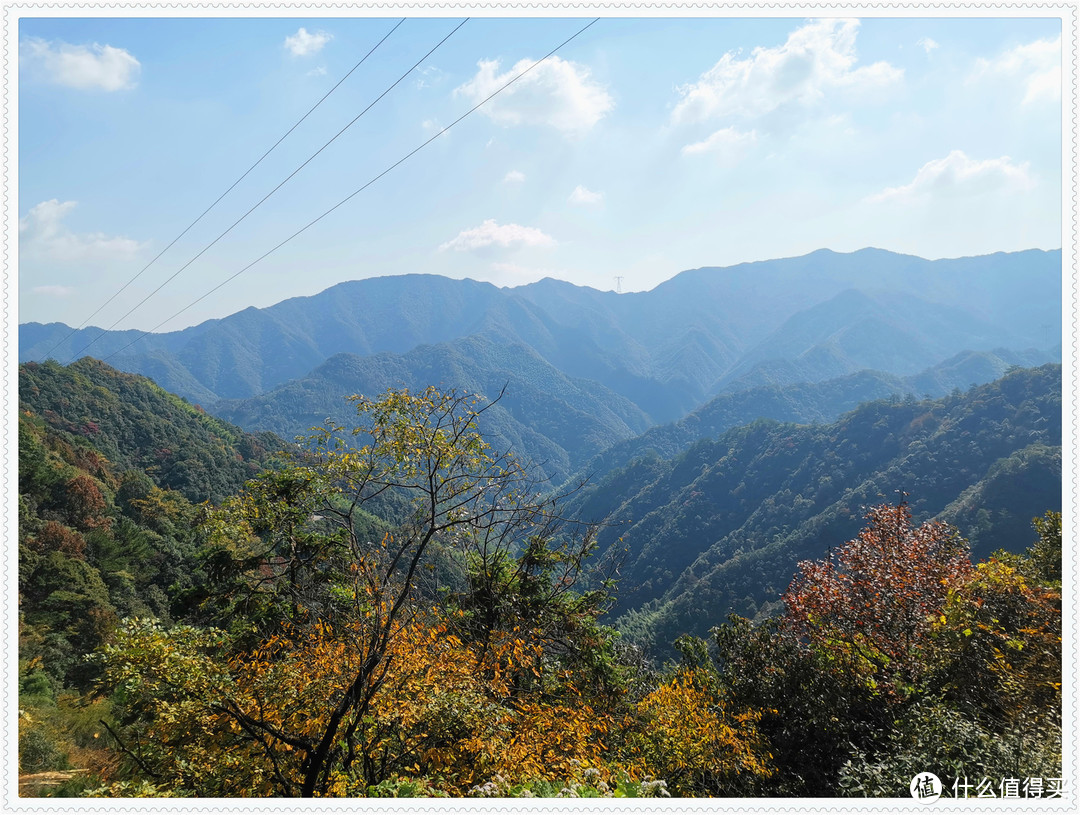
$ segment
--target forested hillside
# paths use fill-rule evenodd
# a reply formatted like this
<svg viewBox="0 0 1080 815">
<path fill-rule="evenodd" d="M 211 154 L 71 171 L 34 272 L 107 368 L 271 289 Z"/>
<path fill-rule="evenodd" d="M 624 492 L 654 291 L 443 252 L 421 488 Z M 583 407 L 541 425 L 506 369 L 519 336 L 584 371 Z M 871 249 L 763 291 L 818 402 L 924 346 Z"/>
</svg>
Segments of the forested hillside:
<svg viewBox="0 0 1080 815">
<path fill-rule="evenodd" d="M 98 643 L 108 621 L 135 614 L 171 619 L 174 602 L 201 580 L 193 527 L 202 502 L 218 502 L 239 490 L 247 480 L 265 469 L 287 445 L 270 434 L 254 436 L 203 413 L 141 377 L 119 372 L 88 358 L 65 368 L 51 362 L 20 366 L 19 447 L 19 559 L 22 634 L 46 651 L 24 650 L 20 658 L 38 663 L 57 689 L 85 674 L 86 668 L 77 657 Z"/>
<path fill-rule="evenodd" d="M 86 359 L 65 368 L 53 363 L 20 365 L 18 562 L 19 572 L 19 688 L 21 709 L 20 758 L 23 772 L 61 768 L 102 744 L 99 718 L 109 707 L 87 703 L 81 694 L 92 691 L 100 672 L 86 657 L 108 640 L 122 618 L 151 617 L 169 622 L 186 614 L 188 598 L 206 577 L 195 530 L 203 501 L 221 501 L 266 467 L 286 445 L 271 434 L 251 435 L 208 415 L 139 376 L 120 373 L 95 360 Z"/>
<path fill-rule="evenodd" d="M 422 390 L 430 383 L 483 395 L 498 402 L 479 420 L 482 432 L 494 443 L 511 446 L 522 458 L 533 462 L 555 485 L 565 480 L 589 458 L 617 442 L 638 436 L 650 424 L 647 415 L 632 402 L 596 383 L 572 379 L 543 360 L 537 353 L 522 345 L 502 345 L 479 336 L 447 343 L 421 346 L 404 354 L 383 353 L 365 357 L 352 354 L 337 354 L 306 377 L 247 400 L 225 400 L 216 404 L 216 415 L 253 431 L 269 430 L 287 438 L 303 434 L 329 417 L 347 422 L 349 407 L 344 397 L 353 393 L 378 394 L 393 386 Z"/>
<path fill-rule="evenodd" d="M 141 376 L 125 374 L 89 357 L 65 367 L 53 362 L 24 364 L 19 371 L 19 398 L 21 414 L 84 449 L 91 448 L 105 458 L 105 463 L 115 474 L 133 470 L 148 472 L 158 486 L 179 492 L 192 501 L 220 501 L 263 468 L 269 455 L 278 452 L 283 446 L 280 438 L 270 433 L 251 434 L 210 415 Z"/>
<path fill-rule="evenodd" d="M 140 378 L 87 358 L 66 368 L 50 363 L 20 367 L 19 536 L 19 754 L 21 794 L 113 796 L 774 796 L 902 794 L 913 772 L 1040 776 L 1052 782 L 1061 776 L 1060 627 L 1061 532 L 1060 503 L 1060 366 L 1014 371 L 1000 381 L 936 400 L 892 399 L 864 405 L 831 424 L 802 426 L 762 420 L 698 442 L 674 459 L 643 459 L 580 494 L 558 495 L 502 441 L 481 435 L 487 400 L 430 388 L 351 398 L 349 423 L 321 428 L 299 451 L 272 435 L 250 436 Z M 623 529 L 588 522 L 593 510 L 619 496 L 636 521 Z M 1000 545 L 1007 549 L 976 565 L 960 529 L 921 519 L 934 514 L 971 525 L 978 553 Z M 633 553 L 613 573 L 610 555 L 621 545 Z M 638 610 L 646 587 L 666 595 Z M 725 619 L 730 608 L 771 620 Z M 725 557 L 738 536 L 744 551 Z M 710 547 L 725 522 L 732 530 Z"/>
<path fill-rule="evenodd" d="M 635 612 L 621 623 L 644 643 L 660 647 L 682 632 L 704 633 L 714 620 L 732 611 L 751 617 L 772 609 L 799 559 L 821 556 L 835 541 L 853 536 L 864 507 L 906 494 L 916 518 L 942 517 L 966 522 L 975 556 L 983 557 L 1014 540 L 1018 527 L 1043 509 L 1061 509 L 1061 371 L 1059 365 L 1012 372 L 1001 380 L 937 400 L 893 399 L 867 403 L 830 424 L 794 424 L 760 420 L 697 443 L 673 458 L 645 457 L 599 480 L 574 497 L 571 509 L 580 518 L 611 521 L 598 535 L 602 553 L 619 564 L 620 584 L 617 612 Z"/>
<path fill-rule="evenodd" d="M 1013 366 L 1032 367 L 1050 361 L 1037 352 L 1018 354 L 1001 349 L 997 352 L 964 352 L 920 373 L 903 378 L 879 371 L 865 370 L 834 379 L 814 383 L 802 381 L 786 384 L 780 372 L 760 366 L 754 369 L 755 375 L 771 380 L 768 384 L 752 386 L 746 381 L 731 382 L 726 391 L 676 422 L 653 427 L 637 437 L 613 444 L 590 460 L 576 475 L 596 481 L 612 470 L 627 466 L 635 459 L 648 455 L 670 458 L 699 440 L 716 436 L 727 430 L 762 418 L 801 423 L 828 423 L 862 403 L 895 396 L 940 397 L 956 390 L 994 381 Z"/>
</svg>

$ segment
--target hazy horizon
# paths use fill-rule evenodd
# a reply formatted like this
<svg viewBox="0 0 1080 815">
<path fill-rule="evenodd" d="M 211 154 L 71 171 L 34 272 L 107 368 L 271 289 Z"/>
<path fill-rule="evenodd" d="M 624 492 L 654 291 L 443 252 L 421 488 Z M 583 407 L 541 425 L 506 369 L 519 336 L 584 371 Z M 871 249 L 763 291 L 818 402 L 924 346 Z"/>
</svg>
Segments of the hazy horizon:
<svg viewBox="0 0 1080 815">
<path fill-rule="evenodd" d="M 500 285 L 491 281 L 468 277 L 455 277 L 429 272 L 418 271 L 345 279 L 332 283 L 315 291 L 295 294 L 263 306 L 241 304 L 219 317 L 210 317 L 150 333 L 172 333 L 213 321 L 225 319 L 240 312 L 253 308 L 260 309 L 273 307 L 287 301 L 314 297 L 338 286 L 382 278 L 417 276 L 457 280 L 488 284 L 502 290 L 521 289 L 551 280 L 603 293 L 616 294 L 615 288 L 602 289 L 586 284 L 555 277 L 546 277 L 522 283 Z M 723 266 L 705 265 L 680 270 L 648 289 L 631 290 L 623 289 L 622 294 L 646 294 L 686 273 L 702 269 L 732 269 L 747 265 L 794 259 L 824 252 L 840 255 L 851 255 L 866 251 L 878 251 L 930 261 L 943 260 L 957 260 L 982 257 L 998 254 L 1019 254 L 1035 251 L 1048 253 L 1063 251 L 1059 248 L 1045 249 L 1037 247 L 1000 252 L 988 252 L 984 254 L 936 258 L 927 258 L 907 253 L 901 253 L 879 247 L 865 247 L 855 250 L 841 252 L 827 248 L 817 249 L 802 255 L 742 261 Z M 56 324 L 71 325 L 60 320 L 43 321 L 39 320 L 20 320 L 18 324 L 38 323 L 43 325 Z M 146 329 L 131 327 L 114 330 L 146 331 Z M 90 323 L 83 327 L 87 329 L 104 327 Z"/>
</svg>

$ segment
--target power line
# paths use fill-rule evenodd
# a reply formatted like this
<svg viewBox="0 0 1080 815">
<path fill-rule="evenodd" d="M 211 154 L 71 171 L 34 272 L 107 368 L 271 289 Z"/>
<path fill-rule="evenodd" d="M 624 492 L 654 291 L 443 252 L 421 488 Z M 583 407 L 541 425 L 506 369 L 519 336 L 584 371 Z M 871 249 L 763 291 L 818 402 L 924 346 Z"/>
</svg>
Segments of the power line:
<svg viewBox="0 0 1080 815">
<path fill-rule="evenodd" d="M 206 215 L 247 176 L 302 123 L 354 72 L 363 64 L 380 45 L 407 19 L 403 18 L 366 54 L 322 97 L 287 131 L 192 222 L 137 273 L 81 323 L 45 353 L 45 358 L 85 326 L 143 274 Z"/>
<path fill-rule="evenodd" d="M 552 56 L 595 24 L 601 18 L 596 18 L 578 31 L 466 112 L 346 197 L 285 239 L 198 298 L 122 347 L 102 359 L 103 362 L 122 352 L 188 310 L 285 245 L 343 205 L 458 124 L 500 93 Z"/>
<path fill-rule="evenodd" d="M 420 65 L 470 19 L 466 18 L 451 31 L 345 126 L 290 174 L 216 238 L 208 244 L 179 269 L 99 335 L 70 358 L 69 362 L 86 351 L 117 325 L 151 298 L 230 232 L 298 173 L 308 164 L 355 123 Z"/>
</svg>

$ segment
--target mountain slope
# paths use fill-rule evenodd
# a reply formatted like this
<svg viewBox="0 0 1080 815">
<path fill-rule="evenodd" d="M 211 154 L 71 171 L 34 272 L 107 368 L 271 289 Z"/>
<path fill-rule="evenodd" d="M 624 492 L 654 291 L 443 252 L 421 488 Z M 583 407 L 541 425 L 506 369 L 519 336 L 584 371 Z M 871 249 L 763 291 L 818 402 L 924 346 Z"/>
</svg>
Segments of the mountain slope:
<svg viewBox="0 0 1080 815">
<path fill-rule="evenodd" d="M 271 433 L 251 434 L 212 416 L 140 376 L 119 372 L 102 362 L 86 358 L 65 367 L 53 362 L 27 363 L 19 367 L 19 409 L 23 419 L 32 419 L 76 449 L 92 449 L 116 474 L 131 470 L 146 471 L 159 487 L 179 491 L 191 502 L 218 501 L 235 491 L 287 445 Z"/>
<path fill-rule="evenodd" d="M 787 360 L 800 372 L 800 381 L 820 381 L 867 368 L 901 375 L 909 375 L 935 364 L 962 349 L 989 349 L 997 340 L 999 345 L 1022 348 L 1023 340 L 982 318 L 911 295 L 879 294 L 849 289 L 826 301 L 799 312 L 745 354 L 711 389 L 716 393 L 757 365 L 770 360 Z"/>
<path fill-rule="evenodd" d="M 306 376 L 253 399 L 220 402 L 215 411 L 225 419 L 251 429 L 272 431 L 291 438 L 330 418 L 349 427 L 351 423 L 345 396 L 356 393 L 374 395 L 394 386 L 421 389 L 430 385 L 480 394 L 491 400 L 504 393 L 496 405 L 482 415 L 480 429 L 492 445 L 512 448 L 557 484 L 566 479 L 585 459 L 616 442 L 640 434 L 649 424 L 647 416 L 628 400 L 592 382 L 584 382 L 567 377 L 526 346 L 499 344 L 482 335 L 447 343 L 420 346 L 404 354 L 383 353 L 365 357 L 352 354 L 337 354 Z"/>
<path fill-rule="evenodd" d="M 100 362 L 85 359 L 63 368 L 54 362 L 24 364 L 19 368 L 18 541 L 19 670 L 20 690 L 35 686 L 46 716 L 56 714 L 62 693 L 90 691 L 99 675 L 100 665 L 89 658 L 123 617 L 157 618 L 167 623 L 186 611 L 186 596 L 206 582 L 205 564 L 196 532 L 202 502 L 221 500 L 271 463 L 285 443 L 269 434 L 252 435 L 212 417 L 139 376 L 119 372 Z M 79 721 L 96 721 L 82 712 Z"/>
<path fill-rule="evenodd" d="M 570 509 L 586 519 L 607 517 L 616 522 L 601 533 L 600 544 L 607 557 L 621 562 L 618 613 L 645 608 L 629 618 L 628 627 L 649 642 L 666 642 L 683 630 L 702 633 L 732 611 L 751 616 L 777 600 L 801 559 L 822 556 L 826 547 L 855 535 L 865 506 L 897 499 L 899 490 L 907 493 L 916 517 L 965 517 L 964 512 L 986 511 L 976 539 L 975 556 L 1015 542 L 1015 528 L 1048 509 L 1060 509 L 1061 366 L 1016 371 L 995 382 L 937 400 L 895 399 L 868 403 L 827 425 L 800 425 L 761 420 L 697 443 L 673 459 L 642 458 L 585 490 Z M 1015 475 L 1040 470 L 1040 477 L 1025 481 L 1025 489 L 1008 488 Z"/>
<path fill-rule="evenodd" d="M 862 403 L 894 396 L 942 397 L 954 390 L 984 384 L 1000 377 L 1010 368 L 1016 366 L 1030 367 L 1053 361 L 1050 354 L 1037 352 L 1015 353 L 999 349 L 995 352 L 965 352 L 912 376 L 900 377 L 873 370 L 865 370 L 821 382 L 786 382 L 786 377 L 760 366 L 754 369 L 755 378 L 764 378 L 769 384 L 750 386 L 750 378 L 729 385 L 727 390 L 678 421 L 652 427 L 640 436 L 616 443 L 588 461 L 579 474 L 595 480 L 615 469 L 626 467 L 636 458 L 647 456 L 672 457 L 698 440 L 714 437 L 730 429 L 762 418 L 785 422 L 831 422 Z"/>
</svg>

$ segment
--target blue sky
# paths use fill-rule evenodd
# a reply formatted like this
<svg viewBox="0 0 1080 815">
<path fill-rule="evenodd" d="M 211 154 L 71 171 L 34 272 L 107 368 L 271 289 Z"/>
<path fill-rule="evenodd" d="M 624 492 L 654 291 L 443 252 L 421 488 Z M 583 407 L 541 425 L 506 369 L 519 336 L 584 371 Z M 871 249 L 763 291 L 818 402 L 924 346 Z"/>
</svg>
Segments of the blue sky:
<svg viewBox="0 0 1080 815">
<path fill-rule="evenodd" d="M 1055 18 L 608 19 L 600 20 L 551 58 L 316 225 L 159 329 L 168 330 L 326 288 L 342 280 L 415 272 L 474 278 L 510 287 L 550 276 L 601 289 L 647 290 L 684 269 L 803 254 L 824 247 L 844 252 L 871 246 L 933 258 L 1061 246 L 1061 23 Z M 334 85 L 399 19 L 22 18 L 19 23 L 19 320 L 81 324 L 167 245 Z M 472 18 L 429 57 L 420 59 L 463 18 L 408 19 L 329 98 L 196 226 L 90 322 L 104 327 L 152 329 L 386 169 L 582 27 L 588 19 Z M 128 317 L 120 317 L 175 272 L 335 134 L 419 59 L 421 65 L 248 218 Z"/>
</svg>

